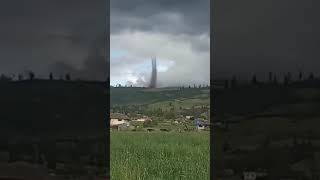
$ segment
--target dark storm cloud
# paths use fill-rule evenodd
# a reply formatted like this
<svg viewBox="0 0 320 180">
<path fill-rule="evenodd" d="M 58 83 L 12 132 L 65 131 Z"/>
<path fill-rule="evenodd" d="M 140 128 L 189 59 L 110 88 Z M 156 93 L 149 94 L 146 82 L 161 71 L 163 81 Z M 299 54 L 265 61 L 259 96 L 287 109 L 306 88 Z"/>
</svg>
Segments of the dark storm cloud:
<svg viewBox="0 0 320 180">
<path fill-rule="evenodd" d="M 36 71 L 36 75 L 48 77 L 49 71 L 53 71 L 54 74 L 60 72 L 69 73 L 65 71 L 71 71 L 75 69 L 80 69 L 83 78 L 88 79 L 105 79 L 106 72 L 104 67 L 104 72 L 99 72 L 103 69 L 92 69 L 107 64 L 107 58 L 94 59 L 100 55 L 93 54 L 98 52 L 103 48 L 106 53 L 106 45 L 99 41 L 106 43 L 109 36 L 107 24 L 109 23 L 108 13 L 109 9 L 108 2 L 104 0 L 31 0 L 27 1 L 13 0 L 4 0 L 0 2 L 0 21 L 1 25 L 0 32 L 0 71 L 4 73 L 19 73 L 28 70 Z M 75 74 L 74 72 L 68 72 Z"/>
<path fill-rule="evenodd" d="M 280 75 L 290 71 L 297 74 L 299 70 L 307 72 L 316 72 L 319 76 L 320 56 L 319 52 L 320 28 L 320 24 L 317 19 L 320 15 L 319 7 L 320 1 L 312 1 L 284 0 L 280 1 L 274 0 L 263 0 L 259 1 L 251 0 L 245 0 L 241 1 L 235 0 L 225 0 L 221 1 L 214 1 L 214 19 L 213 19 L 215 34 L 215 56 L 213 60 L 213 74 L 220 76 L 224 76 L 234 74 L 247 78 L 256 72 L 261 78 L 267 78 L 267 72 L 272 71 Z"/>
<path fill-rule="evenodd" d="M 178 34 L 184 33 L 189 34 L 197 34 L 208 33 L 210 25 L 209 24 L 209 4 L 210 0 L 136 0 L 111 0 L 110 4 L 111 6 L 111 17 L 117 17 L 115 18 L 111 18 L 111 33 L 114 34 L 120 33 L 123 31 L 147 31 Z"/>
<path fill-rule="evenodd" d="M 107 59 L 110 59 L 109 58 L 106 51 L 107 45 L 107 40 L 106 36 L 102 35 L 101 35 L 94 41 L 92 46 L 90 49 L 89 53 L 84 61 L 83 65 L 79 68 L 77 68 L 63 61 L 58 61 L 53 63 L 52 68 L 52 70 L 58 74 L 60 76 L 63 74 L 70 73 L 74 77 L 82 79 L 96 80 L 105 81 L 109 74 L 108 62 Z"/>
<path fill-rule="evenodd" d="M 138 86 L 146 86 L 150 79 L 150 73 L 147 65 L 152 57 L 156 56 L 159 67 L 157 82 L 158 86 L 173 86 L 185 84 L 209 83 L 209 67 L 210 61 L 209 56 L 210 8 L 209 4 L 211 0 L 110 0 L 111 10 L 110 8 L 111 52 L 116 55 L 111 59 L 111 84 L 134 84 Z"/>
</svg>

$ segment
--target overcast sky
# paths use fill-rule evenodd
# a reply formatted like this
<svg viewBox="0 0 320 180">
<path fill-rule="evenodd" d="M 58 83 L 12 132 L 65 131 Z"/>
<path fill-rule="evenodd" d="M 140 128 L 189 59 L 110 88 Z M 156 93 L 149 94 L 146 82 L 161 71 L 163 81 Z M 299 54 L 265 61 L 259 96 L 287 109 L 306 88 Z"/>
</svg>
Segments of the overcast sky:
<svg viewBox="0 0 320 180">
<path fill-rule="evenodd" d="M 49 72 L 52 71 L 56 77 L 66 73 L 71 73 L 71 77 L 80 77 L 84 79 L 101 80 L 105 80 L 108 73 L 107 62 L 107 46 L 109 34 L 107 26 L 108 20 L 109 3 L 105 0 L 29 0 L 25 1 L 17 0 L 0 0 L 0 21 L 1 25 L 0 32 L 0 73 L 4 73 L 8 74 L 13 73 L 24 73 L 30 70 L 34 71 L 37 77 L 48 77 Z"/>
<path fill-rule="evenodd" d="M 108 52 L 107 46 L 109 35 L 107 26 L 109 19 L 108 15 L 109 3 L 105 0 L 0 0 L 0 73 L 19 73 L 34 70 L 37 76 L 47 77 L 51 70 L 57 77 L 70 71 L 72 77 L 81 77 L 89 79 L 104 79 L 109 74 L 107 66 Z M 164 86 L 183 84 L 204 83 L 209 83 L 209 39 L 209 11 L 209 0 L 110 0 L 111 6 L 110 29 L 111 83 L 125 83 L 129 82 L 143 85 L 149 81 L 151 68 L 151 56 L 157 56 L 159 85 Z M 212 74 L 216 77 L 234 74 L 246 78 L 254 73 L 258 73 L 258 78 L 267 77 L 267 72 L 272 71 L 280 75 L 289 71 L 293 73 L 301 70 L 307 73 L 312 71 L 319 76 L 320 58 L 319 48 L 320 32 L 320 23 L 318 22 L 320 1 L 276 0 L 215 0 L 214 5 L 214 18 L 215 44 L 214 48 L 216 53 L 212 62 Z"/>
<path fill-rule="evenodd" d="M 320 75 L 320 42 L 320 25 L 319 21 L 320 13 L 319 9 L 320 5 L 320 1 L 282 0 L 220 0 L 214 0 L 214 19 L 213 19 L 215 34 L 215 50 L 216 54 L 213 63 L 212 74 L 216 77 L 234 74 L 243 78 L 251 77 L 252 73 L 257 73 L 260 79 L 267 77 L 270 70 L 279 76 L 289 72 L 293 73 L 296 77 L 300 70 L 306 73 L 314 72 L 316 75 Z"/>
<path fill-rule="evenodd" d="M 210 11 L 209 0 L 110 0 L 110 31 L 110 75 L 111 85 L 122 84 L 131 84 L 139 86 L 145 86 L 150 82 L 151 68 L 151 57 L 156 56 L 158 67 L 158 86 L 173 86 L 185 84 L 208 84 L 210 79 Z"/>
</svg>

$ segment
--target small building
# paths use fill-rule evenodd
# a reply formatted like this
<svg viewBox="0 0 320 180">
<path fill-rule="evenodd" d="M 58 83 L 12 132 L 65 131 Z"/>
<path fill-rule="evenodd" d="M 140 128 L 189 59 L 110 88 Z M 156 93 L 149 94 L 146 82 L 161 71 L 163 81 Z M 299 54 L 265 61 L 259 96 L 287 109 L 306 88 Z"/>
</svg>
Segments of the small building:
<svg viewBox="0 0 320 180">
<path fill-rule="evenodd" d="M 189 120 L 194 120 L 194 116 L 186 116 L 186 119 Z"/>
<path fill-rule="evenodd" d="M 205 130 L 205 126 L 202 124 L 197 124 L 196 128 L 197 126 L 197 130 L 201 131 L 199 130 Z"/>
<path fill-rule="evenodd" d="M 144 118 L 140 118 L 133 121 L 140 122 L 153 121 L 150 119 Z"/>
<path fill-rule="evenodd" d="M 123 114 L 119 113 L 111 113 L 110 118 L 110 126 L 112 129 L 116 129 L 119 130 L 119 127 L 125 125 L 125 126 L 129 126 L 129 117 Z"/>
<path fill-rule="evenodd" d="M 246 171 L 244 172 L 243 173 L 243 180 L 256 180 L 257 176 L 256 172 L 252 171 Z"/>
<path fill-rule="evenodd" d="M 134 120 L 132 121 L 139 122 L 144 122 L 151 121 L 153 120 L 149 117 L 144 115 L 144 116 L 141 117 Z"/>
<path fill-rule="evenodd" d="M 196 125 L 197 130 L 206 130 L 210 129 L 210 123 L 201 119 L 197 119 L 195 120 L 194 121 L 194 122 Z"/>
</svg>

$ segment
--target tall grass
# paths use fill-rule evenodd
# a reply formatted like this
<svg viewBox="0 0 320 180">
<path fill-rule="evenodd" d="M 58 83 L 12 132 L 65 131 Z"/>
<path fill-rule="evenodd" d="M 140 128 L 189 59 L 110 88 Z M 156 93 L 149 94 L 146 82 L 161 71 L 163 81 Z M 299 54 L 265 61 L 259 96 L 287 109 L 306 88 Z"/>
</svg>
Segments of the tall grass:
<svg viewBox="0 0 320 180">
<path fill-rule="evenodd" d="M 209 174 L 210 165 L 209 134 L 208 132 L 186 132 L 182 133 L 170 132 L 152 132 L 148 133 L 144 132 L 111 132 L 111 180 L 177 180 L 181 179 L 196 180 L 204 180 L 209 179 L 210 175 Z"/>
</svg>

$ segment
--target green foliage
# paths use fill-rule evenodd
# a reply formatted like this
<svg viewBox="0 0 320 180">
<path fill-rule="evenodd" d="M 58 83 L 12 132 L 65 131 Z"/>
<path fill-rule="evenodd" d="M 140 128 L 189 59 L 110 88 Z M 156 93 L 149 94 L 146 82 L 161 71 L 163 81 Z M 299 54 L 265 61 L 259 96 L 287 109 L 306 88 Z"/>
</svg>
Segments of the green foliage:
<svg viewBox="0 0 320 180">
<path fill-rule="evenodd" d="M 166 112 L 164 116 L 166 119 L 175 119 L 176 115 L 173 111 L 168 111 L 170 112 Z"/>
<path fill-rule="evenodd" d="M 207 91 L 201 89 L 195 88 L 187 88 L 182 90 L 178 88 L 163 88 L 157 89 L 153 91 L 143 88 L 131 87 L 127 87 L 117 88 L 111 87 L 110 90 L 110 103 L 112 107 L 116 105 L 134 105 L 151 104 L 153 103 L 167 101 L 175 99 L 187 98 L 188 99 L 200 94 L 206 94 L 208 98 L 210 93 L 207 89 Z M 168 104 L 165 105 L 168 106 Z"/>
<path fill-rule="evenodd" d="M 199 133 L 195 132 L 183 133 L 179 133 L 167 132 L 169 133 L 159 132 L 142 133 L 136 132 L 115 132 L 111 134 L 111 152 L 110 156 L 111 170 L 111 179 L 116 180 L 149 179 L 176 179 L 205 180 L 210 179 L 210 140 L 209 133 Z"/>
<path fill-rule="evenodd" d="M 146 127 L 144 128 L 148 127 L 152 127 L 153 123 L 152 125 L 152 121 L 147 121 L 143 122 L 143 127 Z"/>
</svg>

